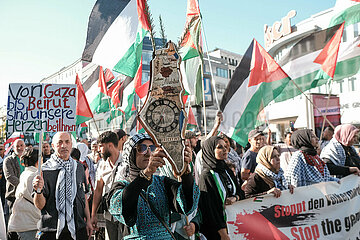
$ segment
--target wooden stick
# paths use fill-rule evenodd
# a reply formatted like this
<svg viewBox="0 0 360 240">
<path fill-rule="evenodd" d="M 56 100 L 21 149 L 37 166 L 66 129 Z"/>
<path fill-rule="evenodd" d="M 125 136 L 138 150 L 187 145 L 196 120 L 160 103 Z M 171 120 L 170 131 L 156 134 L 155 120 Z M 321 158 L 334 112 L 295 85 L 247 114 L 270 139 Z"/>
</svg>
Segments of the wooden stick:
<svg viewBox="0 0 360 240">
<path fill-rule="evenodd" d="M 326 105 L 326 111 L 325 111 L 327 115 L 328 110 L 328 107 L 331 95 L 332 90 L 333 78 L 330 79 L 330 84 L 328 97 Z M 322 127 L 321 129 L 320 140 L 321 140 L 323 135 L 325 124 L 325 119 L 323 119 Z"/>
<path fill-rule="evenodd" d="M 98 127 L 94 118 L 94 116 L 92 119 L 96 128 L 98 135 L 100 135 L 100 133 Z"/>
<path fill-rule="evenodd" d="M 108 101 L 110 113 L 110 115 L 112 119 L 110 122 L 110 126 L 112 130 L 114 130 L 113 125 L 111 121 L 114 120 L 113 115 L 111 109 L 111 105 L 110 100 L 108 96 L 106 96 Z"/>
</svg>

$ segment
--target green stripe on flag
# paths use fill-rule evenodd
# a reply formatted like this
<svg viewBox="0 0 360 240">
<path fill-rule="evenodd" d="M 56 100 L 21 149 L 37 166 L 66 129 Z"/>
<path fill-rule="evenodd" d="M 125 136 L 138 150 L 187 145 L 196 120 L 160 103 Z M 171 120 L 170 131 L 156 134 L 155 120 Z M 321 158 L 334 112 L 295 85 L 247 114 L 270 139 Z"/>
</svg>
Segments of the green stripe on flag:
<svg viewBox="0 0 360 240">
<path fill-rule="evenodd" d="M 213 170 L 210 170 L 210 172 L 212 175 L 216 184 L 218 191 L 223 203 L 223 208 L 224 220 L 227 221 L 227 218 L 225 209 L 224 205 L 225 207 L 226 194 L 224 197 L 224 193 L 220 184 L 220 181 L 222 180 L 218 179 L 218 177 Z"/>
<path fill-rule="evenodd" d="M 305 75 L 301 77 L 292 80 L 303 90 L 301 91 L 306 91 L 313 88 L 320 86 L 324 84 L 329 80 L 329 76 L 321 70 L 318 70 L 311 73 Z M 356 56 L 358 57 L 351 58 L 337 63 L 337 66 L 335 71 L 334 80 L 340 80 L 347 77 L 353 76 L 359 72 L 360 64 L 360 56 Z M 297 87 L 291 82 L 284 88 L 284 89 L 280 95 L 275 99 L 275 102 L 279 102 L 287 100 L 301 94 Z"/>
<path fill-rule="evenodd" d="M 141 29 L 138 30 L 138 31 L 135 42 L 130 47 L 125 54 L 114 67 L 112 70 L 123 74 L 130 77 L 135 77 L 135 76 L 140 64 L 142 53 L 143 43 L 143 39 L 147 33 L 147 30 Z"/>
<path fill-rule="evenodd" d="M 281 93 L 286 85 L 289 84 L 289 78 L 285 78 L 283 79 L 271 82 L 264 82 L 259 86 L 257 90 L 251 98 L 243 112 L 242 111 L 241 116 L 235 127 L 233 134 L 231 138 L 233 139 L 241 145 L 244 146 L 248 143 L 248 133 L 255 128 L 257 120 L 258 115 L 264 106 L 265 107 Z"/>
<path fill-rule="evenodd" d="M 110 110 L 109 103 L 108 99 L 107 99 L 106 95 L 100 92 L 93 100 L 90 104 L 90 108 L 93 113 L 102 113 L 107 112 Z"/>
<path fill-rule="evenodd" d="M 360 4 L 358 4 L 348 8 L 334 16 L 331 20 L 329 26 L 330 27 L 340 24 L 345 21 L 345 27 L 356 23 L 360 22 Z"/>
<path fill-rule="evenodd" d="M 80 124 L 85 122 L 91 119 L 90 117 L 80 116 L 81 115 L 76 115 L 76 125 L 80 125 Z"/>
</svg>

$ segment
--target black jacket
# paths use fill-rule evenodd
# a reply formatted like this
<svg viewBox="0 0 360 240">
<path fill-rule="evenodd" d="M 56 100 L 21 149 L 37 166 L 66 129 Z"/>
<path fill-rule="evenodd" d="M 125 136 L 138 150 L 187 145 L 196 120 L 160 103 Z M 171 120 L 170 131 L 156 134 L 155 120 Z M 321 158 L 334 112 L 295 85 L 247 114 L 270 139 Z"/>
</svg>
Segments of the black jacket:
<svg viewBox="0 0 360 240">
<path fill-rule="evenodd" d="M 39 230 L 43 232 L 53 232 L 57 230 L 58 213 L 56 208 L 56 204 L 55 195 L 57 178 L 60 170 L 52 170 L 48 171 L 43 171 L 44 185 L 43 194 L 46 200 L 46 203 L 44 207 L 41 211 L 41 219 L 40 223 Z M 81 163 L 77 162 L 76 178 L 77 192 L 75 197 L 73 210 L 75 223 L 75 228 L 78 230 L 86 227 L 85 216 L 85 193 L 86 179 L 84 169 Z"/>
</svg>

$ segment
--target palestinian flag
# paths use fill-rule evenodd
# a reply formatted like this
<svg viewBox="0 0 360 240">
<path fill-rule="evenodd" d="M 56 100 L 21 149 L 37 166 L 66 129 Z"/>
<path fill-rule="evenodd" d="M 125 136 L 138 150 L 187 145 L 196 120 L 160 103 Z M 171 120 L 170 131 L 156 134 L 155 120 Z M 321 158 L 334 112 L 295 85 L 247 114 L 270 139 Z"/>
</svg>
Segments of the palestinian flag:
<svg viewBox="0 0 360 240">
<path fill-rule="evenodd" d="M 93 118 L 93 115 L 87 100 L 83 87 L 77 74 L 76 76 L 77 93 L 76 98 L 76 125 L 82 124 L 83 123 Z"/>
<path fill-rule="evenodd" d="M 290 80 L 288 76 L 257 41 L 254 39 L 247 50 L 239 65 L 236 69 L 225 91 L 220 105 L 220 109 L 223 113 L 224 120 L 218 130 L 223 132 L 244 147 L 248 141 L 248 133 L 255 128 L 259 112 L 265 107 L 281 93 Z"/>
<path fill-rule="evenodd" d="M 199 6 L 197 0 L 188 0 L 187 9 L 187 16 L 186 21 L 185 28 L 180 45 L 179 53 L 182 58 L 181 67 L 181 71 L 182 73 L 184 86 L 187 92 L 195 96 L 195 103 L 199 105 L 202 101 L 202 89 L 203 69 L 203 54 L 202 49 L 201 26 L 201 18 Z"/>
<path fill-rule="evenodd" d="M 139 66 L 142 53 L 142 43 L 144 37 L 150 29 L 148 21 L 145 12 L 146 0 L 97 0 L 91 14 L 90 13 L 88 28 L 86 44 L 82 57 L 82 60 L 100 65 L 130 77 L 134 77 Z"/>
<path fill-rule="evenodd" d="M 321 68 L 321 65 L 314 63 L 314 61 L 326 45 L 345 21 L 345 31 L 349 33 L 346 40 L 341 42 L 339 49 L 335 73 L 333 80 L 338 81 L 357 74 L 360 68 L 360 50 L 359 46 L 360 42 L 360 37 L 351 38 L 354 27 L 354 24 L 358 24 L 360 21 L 360 4 L 356 4 L 339 12 L 331 19 L 329 28 L 309 34 L 305 36 L 295 43 L 288 53 L 278 61 L 279 65 L 283 68 L 301 89 L 303 91 L 320 86 L 328 82 L 330 78 Z M 294 84 L 290 83 L 284 90 L 282 94 L 275 99 L 276 103 L 287 100 L 301 94 L 301 93 Z"/>
<path fill-rule="evenodd" d="M 197 128 L 197 123 L 191 107 L 189 108 L 188 119 L 187 126 L 187 130 L 190 130 L 195 131 Z"/>
<path fill-rule="evenodd" d="M 108 98 L 105 94 L 101 92 L 99 87 L 98 87 L 100 72 L 100 67 L 96 67 L 93 72 L 89 77 L 83 84 L 83 88 L 87 97 L 91 111 L 95 114 L 104 113 L 109 111 L 110 110 Z"/>
</svg>

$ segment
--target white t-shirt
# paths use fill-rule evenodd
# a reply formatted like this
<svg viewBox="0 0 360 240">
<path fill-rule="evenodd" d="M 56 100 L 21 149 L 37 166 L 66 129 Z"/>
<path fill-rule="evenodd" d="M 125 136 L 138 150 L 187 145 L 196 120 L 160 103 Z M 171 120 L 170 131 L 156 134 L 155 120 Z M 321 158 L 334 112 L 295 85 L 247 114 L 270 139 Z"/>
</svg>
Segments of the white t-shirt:
<svg viewBox="0 0 360 240">
<path fill-rule="evenodd" d="M 112 182 L 112 178 L 113 172 L 116 168 L 115 167 L 123 161 L 121 153 L 119 151 L 119 155 L 117 160 L 114 165 L 112 164 L 110 159 L 108 158 L 105 162 L 104 160 L 100 161 L 99 161 L 96 172 L 96 181 L 100 181 L 100 179 L 102 179 L 104 183 L 103 194 L 101 195 L 103 195 L 108 192 L 111 188 Z"/>
</svg>

